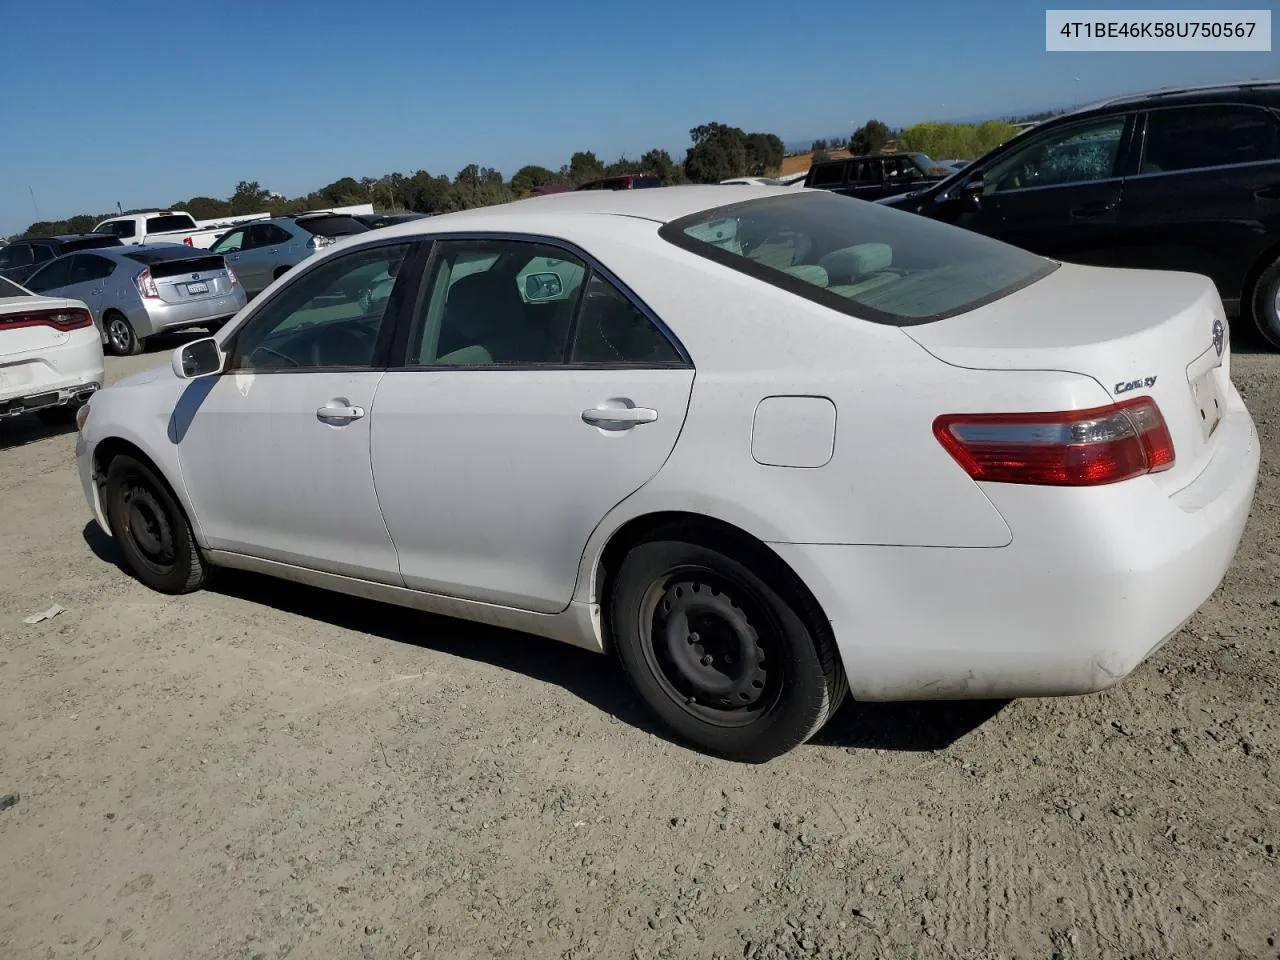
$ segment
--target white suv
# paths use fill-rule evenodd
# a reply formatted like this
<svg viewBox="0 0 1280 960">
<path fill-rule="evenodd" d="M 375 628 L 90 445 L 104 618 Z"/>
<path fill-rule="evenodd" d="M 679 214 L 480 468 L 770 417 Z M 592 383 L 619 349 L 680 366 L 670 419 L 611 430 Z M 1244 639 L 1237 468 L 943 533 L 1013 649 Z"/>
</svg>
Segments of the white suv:
<svg viewBox="0 0 1280 960">
<path fill-rule="evenodd" d="M 102 385 L 104 378 L 104 359 L 101 336 L 86 305 L 80 301 L 38 296 L 10 281 L 0 278 L 0 420 L 33 410 L 48 422 L 72 422 L 77 409 Z"/>
</svg>

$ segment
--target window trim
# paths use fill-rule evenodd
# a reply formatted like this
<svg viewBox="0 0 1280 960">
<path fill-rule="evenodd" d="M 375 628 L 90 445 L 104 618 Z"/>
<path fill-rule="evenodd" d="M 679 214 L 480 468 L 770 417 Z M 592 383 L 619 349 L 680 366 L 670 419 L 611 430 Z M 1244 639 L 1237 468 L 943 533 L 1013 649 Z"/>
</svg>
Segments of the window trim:
<svg viewBox="0 0 1280 960">
<path fill-rule="evenodd" d="M 418 236 L 379 237 L 376 242 L 351 247 L 320 257 L 313 257 L 291 270 L 290 280 L 267 297 L 255 302 L 251 311 L 218 343 L 227 360 L 219 376 L 239 374 L 266 375 L 284 374 L 384 372 L 391 368 L 390 359 L 404 320 L 405 303 L 415 286 L 414 273 L 425 266 L 430 246 Z M 245 331 L 266 310 L 315 270 L 340 258 L 391 246 L 408 246 L 407 251 L 389 298 L 371 363 L 364 365 L 286 367 L 282 368 L 244 368 L 235 365 L 239 360 L 239 342 Z"/>
<path fill-rule="evenodd" d="M 1175 110 L 1214 109 L 1231 108 L 1261 112 L 1280 128 L 1280 117 L 1276 112 L 1261 104 L 1232 101 L 1215 101 L 1209 102 L 1161 106 L 1142 111 L 1139 130 L 1136 137 L 1135 151 L 1138 161 L 1135 165 L 1135 172 L 1124 179 L 1144 179 L 1259 167 L 1280 163 L 1280 155 L 1274 158 L 1237 163 L 1207 165 L 1168 171 L 1164 170 L 1145 173 L 1140 172 L 1146 157 L 1151 114 Z"/>
<path fill-rule="evenodd" d="M 1003 299 L 1042 280 L 1057 270 L 1061 264 L 1055 260 L 1030 253 L 1044 262 L 1042 268 L 1013 284 L 1003 287 L 954 309 L 919 317 L 905 317 L 880 311 L 800 279 L 698 240 L 684 233 L 685 227 L 701 222 L 712 216 L 729 217 L 746 207 L 794 202 L 798 194 L 785 194 L 753 198 L 704 209 L 663 224 L 658 231 L 659 237 L 693 256 L 710 261 L 816 304 L 853 318 L 886 326 L 906 328 L 936 322 L 976 310 Z M 992 242 L 1013 246 L 992 237 Z"/>
<path fill-rule="evenodd" d="M 665 322 L 620 278 L 587 252 L 572 242 L 539 234 L 498 231 L 462 231 L 454 233 L 423 234 L 419 239 L 431 243 L 431 251 L 422 271 L 411 312 L 401 317 L 401 327 L 393 346 L 388 369 L 402 371 L 497 371 L 695 369 L 694 363 L 683 344 Z M 554 247 L 566 251 L 581 261 L 586 268 L 571 319 L 565 359 L 558 363 L 519 363 L 468 365 L 410 364 L 408 354 L 412 328 L 430 290 L 433 281 L 439 244 L 453 241 L 499 241 L 535 244 Z M 667 339 L 679 358 L 677 363 L 588 363 L 568 361 L 577 331 L 581 294 L 592 274 L 598 274 L 610 283 Z"/>
</svg>

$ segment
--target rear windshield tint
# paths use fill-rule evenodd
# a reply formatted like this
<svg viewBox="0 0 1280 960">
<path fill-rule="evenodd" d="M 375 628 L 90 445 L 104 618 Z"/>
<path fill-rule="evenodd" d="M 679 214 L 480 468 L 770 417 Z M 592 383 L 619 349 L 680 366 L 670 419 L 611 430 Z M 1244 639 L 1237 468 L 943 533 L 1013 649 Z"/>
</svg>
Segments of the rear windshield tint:
<svg viewBox="0 0 1280 960">
<path fill-rule="evenodd" d="M 193 252 L 192 248 L 184 246 L 175 246 L 171 248 L 158 247 L 153 249 L 134 250 L 124 255 L 128 258 L 149 267 L 156 267 L 163 264 L 174 266 L 176 273 L 184 270 L 199 271 L 223 270 L 224 260 L 221 255 L 202 252 Z"/>
<path fill-rule="evenodd" d="M 0 298 L 29 297 L 30 293 L 8 280 L 0 277 Z"/>
<path fill-rule="evenodd" d="M 994 301 L 1051 273 L 1058 264 L 991 238 L 921 216 L 826 192 L 810 192 L 754 199 L 709 210 L 668 223 L 658 233 L 677 246 L 805 298 L 862 319 L 900 326 L 936 321 Z"/>
<path fill-rule="evenodd" d="M 327 237 L 337 237 L 366 232 L 369 228 L 352 217 L 344 216 L 334 216 L 297 220 L 297 225 L 312 234 Z"/>
<path fill-rule="evenodd" d="M 154 217 L 146 219 L 146 230 L 148 234 L 164 232 L 191 230 L 195 227 L 194 220 L 187 214 L 174 214 Z"/>
</svg>

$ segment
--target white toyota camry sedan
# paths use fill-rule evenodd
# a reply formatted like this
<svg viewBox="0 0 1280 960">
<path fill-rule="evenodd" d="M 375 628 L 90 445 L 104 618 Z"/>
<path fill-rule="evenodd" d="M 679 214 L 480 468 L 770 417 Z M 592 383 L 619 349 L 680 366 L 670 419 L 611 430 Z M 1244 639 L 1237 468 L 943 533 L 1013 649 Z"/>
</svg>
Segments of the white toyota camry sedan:
<svg viewBox="0 0 1280 960">
<path fill-rule="evenodd" d="M 1242 536 L 1258 472 L 1260 442 L 1231 378 L 1226 319 L 1211 282 L 1198 275 L 1087 268 L 1058 263 L 938 222 L 821 191 L 789 189 L 748 195 L 718 186 L 562 194 L 407 223 L 344 241 L 285 275 L 213 337 L 180 347 L 169 365 L 133 376 L 94 395 L 78 439 L 78 464 L 90 506 L 142 583 L 169 594 L 199 589 L 213 567 L 235 567 L 615 652 L 639 695 L 678 737 L 710 753 L 758 763 L 812 737 L 842 701 L 1079 695 L 1114 685 L 1180 628 L 1220 583 Z"/>
</svg>

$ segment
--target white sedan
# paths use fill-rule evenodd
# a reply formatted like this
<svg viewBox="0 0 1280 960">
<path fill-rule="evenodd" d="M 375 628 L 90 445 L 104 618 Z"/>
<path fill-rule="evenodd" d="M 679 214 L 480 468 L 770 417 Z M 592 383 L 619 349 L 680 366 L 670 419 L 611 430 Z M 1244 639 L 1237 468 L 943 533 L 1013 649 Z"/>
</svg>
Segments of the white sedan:
<svg viewBox="0 0 1280 960">
<path fill-rule="evenodd" d="M 104 382 L 104 364 L 101 335 L 87 306 L 82 301 L 37 295 L 7 279 L 0 278 L 0 421 L 32 410 L 48 423 L 71 424 L 81 406 Z"/>
<path fill-rule="evenodd" d="M 615 652 L 641 697 L 678 736 L 706 751 L 745 761 L 767 761 L 814 735 L 849 691 L 859 700 L 940 699 L 1082 694 L 1114 685 L 1178 629 L 1219 585 L 1242 537 L 1259 465 L 1259 438 L 1230 376 L 1226 321 L 1212 283 L 1197 275 L 1086 268 L 1053 262 L 969 231 L 822 191 L 752 192 L 714 186 L 561 194 L 403 224 L 347 240 L 286 274 L 215 336 L 179 348 L 170 365 L 128 378 L 94 396 L 77 448 L 90 508 L 144 584 L 171 594 L 200 588 L 212 566 L 240 568 Z"/>
</svg>

